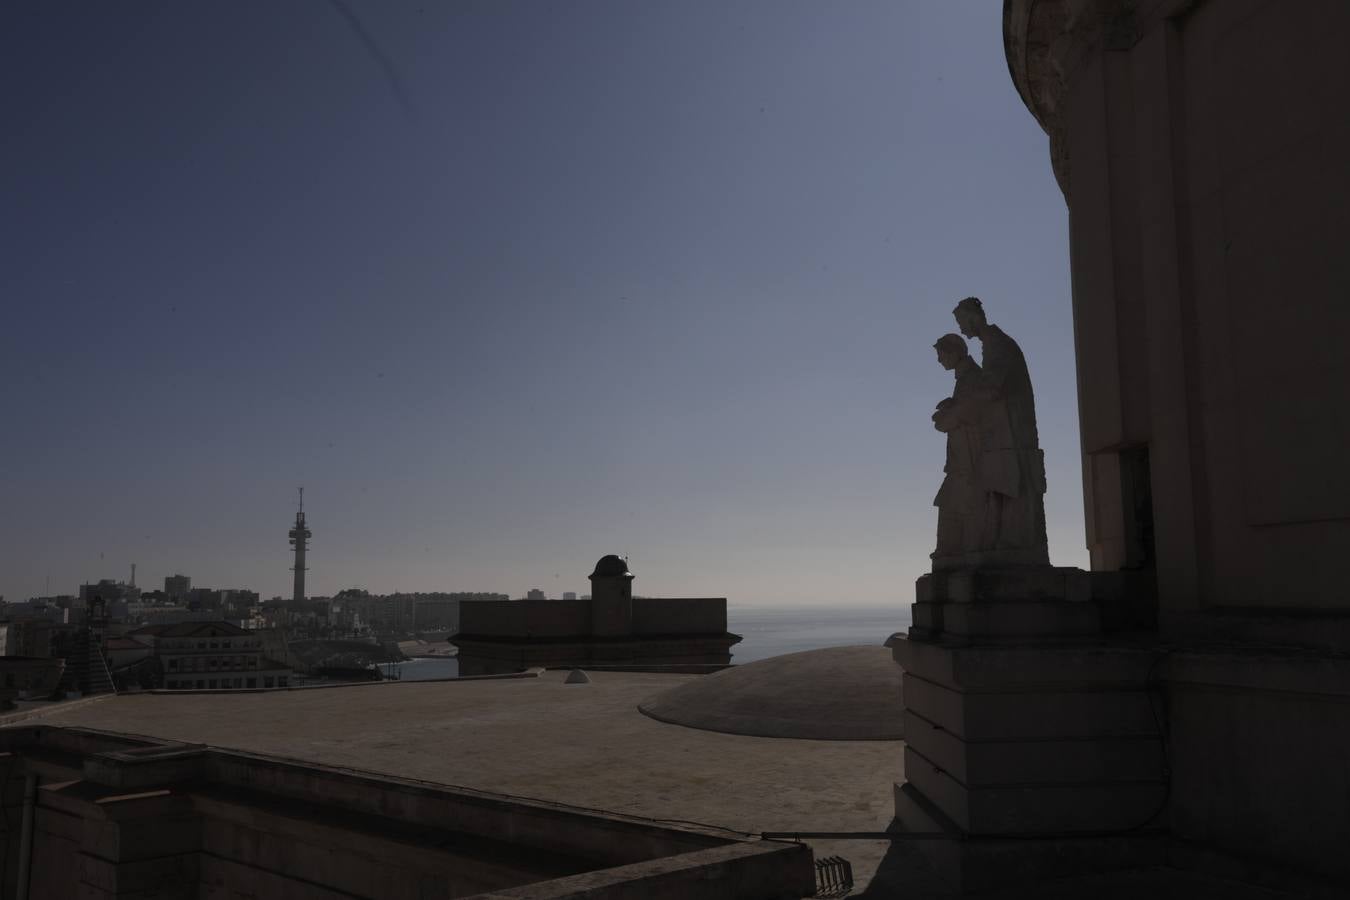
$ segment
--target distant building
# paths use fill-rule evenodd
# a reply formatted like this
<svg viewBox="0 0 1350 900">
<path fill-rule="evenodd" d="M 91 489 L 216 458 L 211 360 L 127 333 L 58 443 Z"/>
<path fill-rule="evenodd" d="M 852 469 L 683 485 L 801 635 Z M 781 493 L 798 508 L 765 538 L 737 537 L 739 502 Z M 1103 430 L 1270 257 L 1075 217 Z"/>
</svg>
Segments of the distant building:
<svg viewBox="0 0 1350 900">
<path fill-rule="evenodd" d="M 414 609 L 416 630 L 420 632 L 429 631 L 453 631 L 458 629 L 460 601 L 452 599 L 424 599 L 418 598 Z"/>
<path fill-rule="evenodd" d="M 125 616 L 128 603 L 138 601 L 140 597 L 140 590 L 132 585 L 108 579 L 102 579 L 95 584 L 81 584 L 79 591 L 80 604 L 87 609 L 92 608 L 96 601 L 101 601 L 104 611 L 103 615 L 111 620 L 122 620 Z"/>
<path fill-rule="evenodd" d="M 395 594 L 387 596 L 371 597 L 367 602 L 367 619 L 372 629 L 382 634 L 397 634 L 410 633 L 414 630 L 415 614 L 415 599 L 412 595 Z"/>
<path fill-rule="evenodd" d="M 131 585 L 110 579 L 101 579 L 96 583 L 88 583 L 80 585 L 79 592 L 79 599 L 86 605 L 96 596 L 101 598 L 104 602 L 109 604 L 119 601 L 125 602 L 131 599 L 138 598 L 140 593 L 139 589 Z"/>
<path fill-rule="evenodd" d="M 339 595 L 331 599 L 328 604 L 327 615 L 327 624 L 332 631 L 344 634 L 350 634 L 361 630 L 366 624 L 364 613 L 368 607 L 368 598 L 357 600 Z"/>
<path fill-rule="evenodd" d="M 543 600 L 547 599 L 545 593 L 539 589 L 531 589 L 527 591 L 525 599 L 532 600 Z"/>
<path fill-rule="evenodd" d="M 426 632 L 448 632 L 458 629 L 460 611 L 465 604 L 509 599 L 507 594 L 480 592 L 429 592 L 370 595 L 367 591 L 343 590 L 331 600 L 323 617 L 331 630 L 344 633 L 368 629 L 380 635 L 406 636 Z"/>
<path fill-rule="evenodd" d="M 191 589 L 191 577 L 180 574 L 164 577 L 164 591 L 174 602 L 180 602 L 185 599 Z"/>
<path fill-rule="evenodd" d="M 38 598 L 21 603 L 0 603 L 0 619 L 13 621 L 35 619 L 39 619 L 58 624 L 71 624 L 78 616 L 72 617 L 73 610 L 69 606 L 63 607 L 49 603 L 45 598 Z"/>
<path fill-rule="evenodd" d="M 220 591 L 200 587 L 189 590 L 185 596 L 185 601 L 188 608 L 196 610 L 210 610 L 219 609 L 221 605 Z"/>
<path fill-rule="evenodd" d="M 260 602 L 259 592 L 241 589 L 223 589 L 218 592 L 221 605 L 226 607 L 257 606 Z"/>
<path fill-rule="evenodd" d="M 460 675 L 508 673 L 535 666 L 566 667 L 682 668 L 691 672 L 730 664 L 730 648 L 742 638 L 726 631 L 726 598 L 634 598 L 631 587 L 634 577 L 621 557 L 612 555 L 601 558 L 591 576 L 593 598 L 550 600 L 528 597 L 522 600 L 477 602 L 460 605 L 460 632 L 449 640 L 457 647 Z"/>
<path fill-rule="evenodd" d="M 224 621 L 248 631 L 256 631 L 265 627 L 266 623 L 259 606 L 227 617 Z"/>
<path fill-rule="evenodd" d="M 190 609 L 186 606 L 147 604 L 128 604 L 128 619 L 139 625 L 167 625 L 188 622 L 199 622 L 216 621 L 221 618 L 217 610 L 209 609 Z"/>
<path fill-rule="evenodd" d="M 9 707 L 14 699 L 46 699 L 57 691 L 65 666 L 65 660 L 51 657 L 37 658 L 12 656 L 0 657 L 0 706 Z"/>
<path fill-rule="evenodd" d="M 103 649 L 104 656 L 110 669 L 114 672 L 126 666 L 152 656 L 155 651 L 150 644 L 125 636 L 120 637 L 109 637 L 105 639 Z"/>
<path fill-rule="evenodd" d="M 60 627 L 60 623 L 55 622 L 48 618 L 27 618 L 13 620 L 0 625 L 0 655 L 42 658 L 53 656 L 53 636 Z"/>
<path fill-rule="evenodd" d="M 22 603 L 35 607 L 55 607 L 63 609 L 78 609 L 83 605 L 79 597 L 75 595 L 52 595 L 46 596 L 32 597 Z M 5 603 L 4 608 L 12 609 L 20 604 L 17 603 Z"/>
<path fill-rule="evenodd" d="M 264 656 L 262 636 L 222 621 L 149 626 L 128 633 L 125 638 L 149 644 L 162 669 L 164 686 L 169 689 L 247 689 L 287 687 L 292 673 L 290 667 Z"/>
<path fill-rule="evenodd" d="M 563 600 L 576 600 L 577 596 L 576 592 L 565 592 L 561 595 Z"/>
</svg>

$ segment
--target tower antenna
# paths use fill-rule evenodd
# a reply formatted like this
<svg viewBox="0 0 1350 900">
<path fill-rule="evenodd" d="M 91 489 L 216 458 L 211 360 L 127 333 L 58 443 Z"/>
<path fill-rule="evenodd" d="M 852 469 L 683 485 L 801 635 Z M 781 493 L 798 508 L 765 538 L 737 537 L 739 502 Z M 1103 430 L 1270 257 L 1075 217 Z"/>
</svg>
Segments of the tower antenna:
<svg viewBox="0 0 1350 900">
<path fill-rule="evenodd" d="M 312 533 L 306 524 L 305 515 L 303 511 L 303 487 L 299 487 L 299 508 L 297 512 L 294 525 L 289 532 L 290 543 L 294 553 L 294 565 L 293 600 L 297 602 L 305 600 L 305 573 L 307 569 L 305 562 L 308 543 Z"/>
</svg>

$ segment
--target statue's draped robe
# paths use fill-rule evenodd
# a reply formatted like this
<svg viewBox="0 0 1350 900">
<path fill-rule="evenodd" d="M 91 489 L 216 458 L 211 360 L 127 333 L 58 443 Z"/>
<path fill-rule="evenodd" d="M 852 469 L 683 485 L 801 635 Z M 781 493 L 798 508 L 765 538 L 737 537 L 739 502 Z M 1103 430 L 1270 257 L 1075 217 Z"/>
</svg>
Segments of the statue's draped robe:
<svg viewBox="0 0 1350 900">
<path fill-rule="evenodd" d="M 978 550 L 984 538 L 986 504 L 983 490 L 979 483 L 981 422 L 985 405 L 980 386 L 980 366 L 967 356 L 955 368 L 956 382 L 951 400 L 934 414 L 934 426 L 948 437 L 944 480 L 933 502 L 939 511 L 937 545 L 934 557 L 951 558 Z"/>
<path fill-rule="evenodd" d="M 984 551 L 993 551 L 991 562 L 1048 564 L 1043 497 L 1046 488 L 1043 455 L 1039 445 L 1032 386 L 1024 357 L 1018 345 L 997 326 L 986 325 L 981 336 L 983 354 L 979 384 L 987 402 L 980 435 L 981 453 L 978 481 L 987 494 L 982 543 Z"/>
</svg>

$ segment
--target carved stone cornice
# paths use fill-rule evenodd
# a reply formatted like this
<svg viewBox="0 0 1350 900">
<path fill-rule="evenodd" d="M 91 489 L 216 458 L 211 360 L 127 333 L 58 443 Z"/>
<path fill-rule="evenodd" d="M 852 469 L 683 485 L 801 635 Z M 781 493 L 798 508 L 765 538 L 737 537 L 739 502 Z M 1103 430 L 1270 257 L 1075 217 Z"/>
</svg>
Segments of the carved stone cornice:
<svg viewBox="0 0 1350 900">
<path fill-rule="evenodd" d="M 1063 108 L 1069 85 L 1086 60 L 1104 50 L 1127 50 L 1137 42 L 1146 25 L 1185 13 L 1201 0 L 1004 0 L 1003 27 L 1005 53 L 1013 83 L 1026 106 L 1049 136 L 1052 165 L 1061 190 L 1066 192 L 1071 160 L 1064 133 Z"/>
</svg>

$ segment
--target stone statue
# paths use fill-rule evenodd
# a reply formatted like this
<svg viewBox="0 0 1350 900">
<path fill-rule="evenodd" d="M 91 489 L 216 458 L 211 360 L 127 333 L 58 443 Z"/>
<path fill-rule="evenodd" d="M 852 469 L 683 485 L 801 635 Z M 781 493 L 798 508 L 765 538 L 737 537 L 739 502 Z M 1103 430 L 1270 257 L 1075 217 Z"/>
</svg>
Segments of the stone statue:
<svg viewBox="0 0 1350 900">
<path fill-rule="evenodd" d="M 933 556 L 936 568 L 938 560 L 955 560 L 982 549 L 985 501 L 978 474 L 981 457 L 980 440 L 980 420 L 985 406 L 979 381 L 981 374 L 980 367 L 971 357 L 965 340 L 957 334 L 946 334 L 934 344 L 939 363 L 946 369 L 955 373 L 955 385 L 952 396 L 941 401 L 932 417 L 936 429 L 947 435 L 947 448 L 944 480 L 933 502 L 938 509 L 937 547 Z"/>
<path fill-rule="evenodd" d="M 943 344 L 948 348 L 946 367 L 957 372 L 957 391 L 934 413 L 934 425 L 948 434 L 948 477 L 934 502 L 939 506 L 939 546 L 933 557 L 934 568 L 1049 564 L 1043 500 L 1046 488 L 1043 455 L 1039 446 L 1031 381 L 1021 349 L 1001 329 L 987 322 L 981 301 L 970 296 L 959 303 L 953 312 L 962 335 L 982 341 L 982 363 L 977 366 L 967 353 L 964 362 L 950 334 L 938 342 L 939 361 L 944 360 Z M 954 429 L 958 436 L 958 470 L 962 451 L 969 454 L 970 490 L 954 486 L 950 491 Z M 943 532 L 943 509 L 948 507 L 948 532 Z M 959 539 L 951 536 L 952 523 L 959 521 Z"/>
</svg>

